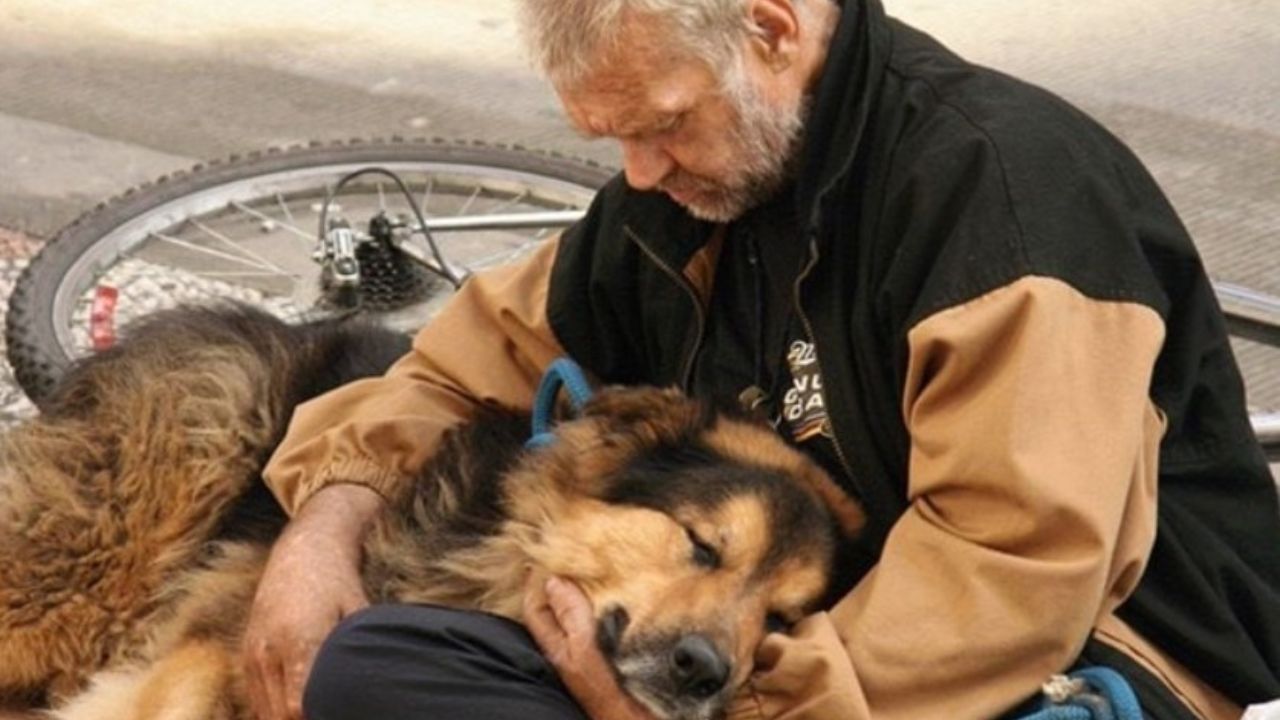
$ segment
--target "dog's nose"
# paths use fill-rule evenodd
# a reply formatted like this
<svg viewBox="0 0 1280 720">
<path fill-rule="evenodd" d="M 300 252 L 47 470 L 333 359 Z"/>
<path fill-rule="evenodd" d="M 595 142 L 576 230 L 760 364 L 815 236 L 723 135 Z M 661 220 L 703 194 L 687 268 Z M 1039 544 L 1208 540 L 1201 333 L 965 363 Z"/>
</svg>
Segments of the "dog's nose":
<svg viewBox="0 0 1280 720">
<path fill-rule="evenodd" d="M 672 669 L 674 678 L 680 691 L 700 699 L 708 698 L 720 691 L 728 680 L 730 673 L 730 665 L 707 637 L 699 634 L 690 634 L 682 637 L 675 646 L 672 655 Z"/>
</svg>

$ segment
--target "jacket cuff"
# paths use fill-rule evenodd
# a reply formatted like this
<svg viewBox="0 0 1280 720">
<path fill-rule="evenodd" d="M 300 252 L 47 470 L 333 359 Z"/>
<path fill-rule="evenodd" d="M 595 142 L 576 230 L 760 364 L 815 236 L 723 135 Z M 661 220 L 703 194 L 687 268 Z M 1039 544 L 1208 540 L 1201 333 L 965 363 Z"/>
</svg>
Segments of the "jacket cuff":
<svg viewBox="0 0 1280 720">
<path fill-rule="evenodd" d="M 300 509 L 314 494 L 327 487 L 339 484 L 351 484 L 366 487 L 374 491 L 389 503 L 394 503 L 406 493 L 411 483 L 411 478 L 390 470 L 366 458 L 355 458 L 333 463 L 319 473 L 304 481 L 295 492 L 294 507 Z"/>
<path fill-rule="evenodd" d="M 789 635 L 774 634 L 767 636 L 757 653 L 758 673 L 752 677 L 751 684 L 764 718 L 784 718 L 788 720 L 818 720 L 826 718 L 840 718 L 844 720 L 863 720 L 871 717 L 861 685 L 845 647 L 829 615 L 824 612 L 810 616 L 795 626 Z"/>
</svg>

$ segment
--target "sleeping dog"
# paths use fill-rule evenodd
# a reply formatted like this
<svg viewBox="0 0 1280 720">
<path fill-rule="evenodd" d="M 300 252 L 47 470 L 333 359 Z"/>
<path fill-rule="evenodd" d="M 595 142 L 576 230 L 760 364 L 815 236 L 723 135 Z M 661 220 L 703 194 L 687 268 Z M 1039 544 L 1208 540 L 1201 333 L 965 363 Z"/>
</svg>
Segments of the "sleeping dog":
<svg viewBox="0 0 1280 720">
<path fill-rule="evenodd" d="M 69 720 L 165 717 L 248 718 L 237 650 L 268 548 L 286 519 L 260 481 L 260 471 L 298 402 L 344 382 L 380 372 L 408 348 L 405 338 L 370 326 L 332 321 L 292 327 L 247 307 L 160 312 L 132 329 L 120 345 L 82 361 L 68 373 L 36 419 L 12 430 L 0 443 L 0 702 L 44 709 Z M 833 554 L 841 536 L 857 530 L 863 518 L 821 470 L 760 423 L 718 413 L 670 388 L 605 388 L 575 417 L 558 424 L 551 443 L 527 448 L 528 421 L 518 413 L 489 407 L 453 431 L 404 496 L 390 503 L 365 541 L 362 577 L 371 601 L 433 603 L 518 617 L 529 572 L 557 574 L 579 583 L 593 604 L 602 646 L 624 689 L 662 718 L 717 718 L 749 672 L 754 650 L 766 632 L 813 611 L 829 583 Z M 688 667 L 689 644 L 699 646 L 697 668 Z"/>
</svg>

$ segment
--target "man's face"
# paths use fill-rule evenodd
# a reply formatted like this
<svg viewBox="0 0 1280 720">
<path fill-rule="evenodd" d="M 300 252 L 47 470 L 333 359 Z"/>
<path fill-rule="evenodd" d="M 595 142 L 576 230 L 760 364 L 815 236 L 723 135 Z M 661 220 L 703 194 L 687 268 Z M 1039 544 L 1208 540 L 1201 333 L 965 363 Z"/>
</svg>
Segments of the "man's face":
<svg viewBox="0 0 1280 720">
<path fill-rule="evenodd" d="M 804 119 L 802 101 L 786 102 L 787 93 L 771 92 L 769 71 L 745 57 L 742 71 L 727 83 L 703 63 L 674 54 L 642 23 L 638 29 L 624 34 L 623 42 L 582 81 L 557 88 L 571 122 L 587 137 L 614 137 L 621 143 L 626 181 L 637 190 L 661 190 L 697 218 L 726 223 L 772 195 L 787 181 L 799 148 Z"/>
</svg>

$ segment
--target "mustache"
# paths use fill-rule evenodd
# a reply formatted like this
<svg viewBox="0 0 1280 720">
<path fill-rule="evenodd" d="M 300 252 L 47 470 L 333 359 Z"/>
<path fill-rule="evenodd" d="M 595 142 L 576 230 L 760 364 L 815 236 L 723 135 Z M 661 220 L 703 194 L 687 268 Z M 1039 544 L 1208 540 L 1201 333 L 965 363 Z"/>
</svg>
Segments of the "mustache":
<svg viewBox="0 0 1280 720">
<path fill-rule="evenodd" d="M 673 192 L 682 194 L 718 192 L 724 189 L 724 184 L 677 169 L 669 177 L 662 180 L 658 185 L 658 189 L 669 193 Z"/>
</svg>

